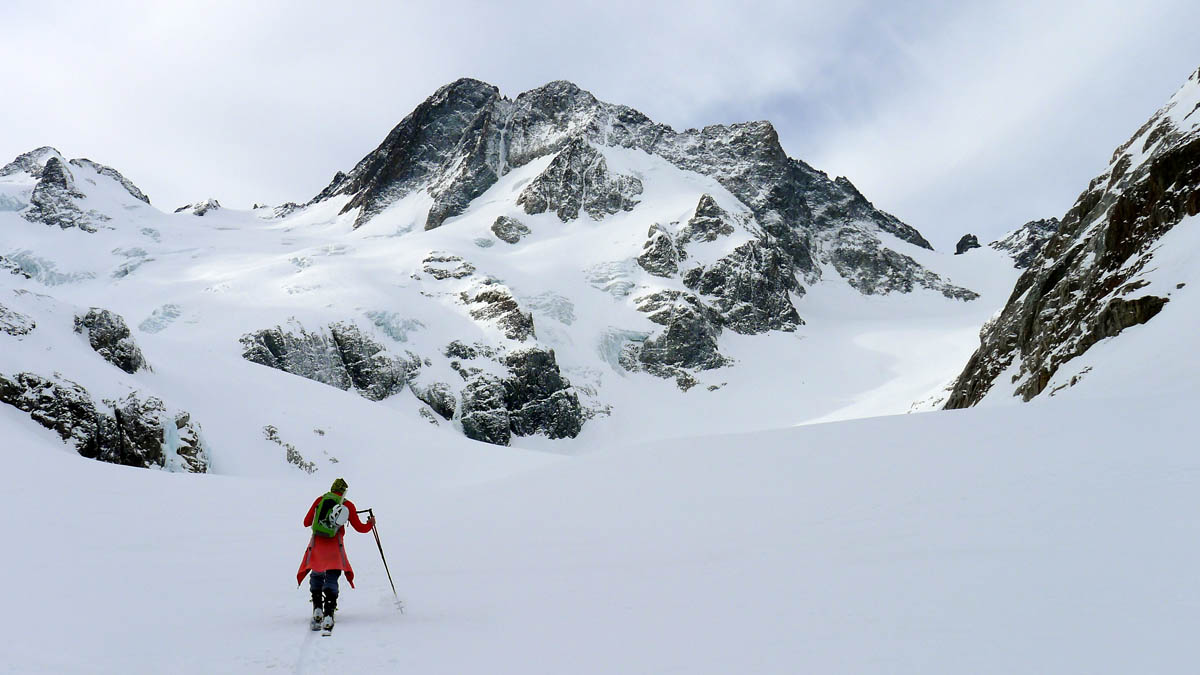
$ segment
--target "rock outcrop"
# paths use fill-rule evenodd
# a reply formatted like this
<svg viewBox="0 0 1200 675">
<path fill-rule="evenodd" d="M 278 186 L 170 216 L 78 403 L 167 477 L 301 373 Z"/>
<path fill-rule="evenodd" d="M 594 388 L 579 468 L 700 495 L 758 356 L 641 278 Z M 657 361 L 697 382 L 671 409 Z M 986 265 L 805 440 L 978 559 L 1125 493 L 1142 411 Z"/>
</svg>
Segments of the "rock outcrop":
<svg viewBox="0 0 1200 675">
<path fill-rule="evenodd" d="M 40 178 L 46 162 L 51 158 L 58 158 L 61 162 L 62 156 L 58 150 L 50 146 L 43 146 L 33 150 L 23 153 L 0 169 L 0 178 L 24 173 L 35 179 Z"/>
<path fill-rule="evenodd" d="M 56 155 L 47 159 L 41 171 L 30 200 L 30 207 L 21 214 L 27 220 L 66 229 L 75 228 L 88 232 L 97 232 L 97 223 L 108 220 L 108 216 L 92 211 L 86 212 L 75 202 L 86 197 L 76 187 L 74 176 L 65 163 Z"/>
<path fill-rule="evenodd" d="M 510 244 L 516 244 L 525 236 L 531 233 L 530 229 L 520 221 L 510 217 L 504 216 L 499 216 L 491 226 L 491 230 L 497 238 Z"/>
<path fill-rule="evenodd" d="M 134 392 L 119 400 L 107 400 L 97 403 L 83 386 L 57 375 L 50 377 L 24 372 L 9 376 L 0 375 L 0 402 L 11 405 L 29 414 L 34 421 L 55 432 L 85 457 L 122 465 L 199 473 L 207 472 L 209 460 L 199 429 L 185 411 L 170 413 L 160 399 L 153 397 L 141 398 Z"/>
<path fill-rule="evenodd" d="M 211 198 L 204 201 L 185 205 L 177 208 L 174 212 L 179 213 L 187 212 L 196 216 L 203 216 L 210 212 L 218 210 L 222 207 L 216 199 Z"/>
<path fill-rule="evenodd" d="M 1052 218 L 1032 221 L 1028 222 L 999 240 L 991 242 L 989 246 L 997 250 L 1008 253 L 1014 262 L 1014 267 L 1020 269 L 1027 269 L 1049 239 L 1057 233 L 1060 227 L 1060 222 L 1058 218 Z"/>
<path fill-rule="evenodd" d="M 701 197 L 693 216 L 679 232 L 679 244 L 682 246 L 693 241 L 706 242 L 711 242 L 734 233 L 735 229 L 731 223 L 729 214 L 717 204 L 711 195 L 706 194 Z"/>
<path fill-rule="evenodd" d="M 444 419 L 449 420 L 454 417 L 458 402 L 450 385 L 442 382 L 437 382 L 422 386 L 410 385 L 410 389 L 416 398 L 426 404 L 432 410 Z"/>
<path fill-rule="evenodd" d="M 459 256 L 440 252 L 432 252 L 422 261 L 422 270 L 437 280 L 454 279 L 462 279 L 473 275 L 476 270 L 474 266 Z"/>
<path fill-rule="evenodd" d="M 772 330 L 792 331 L 803 324 L 791 300 L 791 294 L 802 292 L 790 258 L 780 251 L 756 239 L 739 246 L 731 253 L 710 266 L 690 268 L 683 276 L 684 285 L 704 297 L 720 316 L 720 325 L 742 334 L 757 334 Z"/>
<path fill-rule="evenodd" d="M 74 324 L 75 332 L 86 336 L 92 349 L 108 362 L 126 372 L 132 374 L 142 369 L 151 370 L 140 349 L 132 337 L 129 328 L 121 316 L 111 311 L 99 308 L 90 308 L 85 315 L 75 317 Z"/>
<path fill-rule="evenodd" d="M 1157 287 L 1147 276 L 1153 269 L 1156 243 L 1182 219 L 1200 213 L 1200 97 L 1200 74 L 1198 70 L 1167 104 L 1115 152 L 1107 170 L 1093 180 L 1060 222 L 1057 232 L 1032 259 L 1000 315 L 982 328 L 980 348 L 973 354 L 951 392 L 946 408 L 974 406 L 997 385 L 1027 401 L 1043 392 L 1059 369 L 1101 340 L 1119 335 L 1123 329 L 1152 320 L 1159 312 L 1170 311 L 1166 296 L 1175 286 Z M 997 381 L 1004 372 L 1012 372 L 1011 379 Z"/>
<path fill-rule="evenodd" d="M 602 154 L 580 137 L 573 137 L 559 152 L 549 166 L 524 189 L 517 199 L 517 204 L 523 206 L 526 213 L 533 215 L 549 211 L 555 213 L 564 222 L 574 220 L 582 210 L 594 219 L 619 212 L 632 210 L 643 190 L 642 182 L 633 176 L 611 175 Z"/>
<path fill-rule="evenodd" d="M 665 290 L 634 299 L 640 311 L 645 312 L 651 321 L 664 327 L 662 331 L 640 343 L 629 343 L 621 360 L 622 365 L 628 370 L 643 370 L 659 377 L 674 378 L 681 389 L 686 390 L 695 384 L 695 379 L 688 371 L 709 370 L 727 365 L 731 362 L 719 353 L 718 339 L 721 331 L 721 318 L 694 295 L 671 290 Z"/>
<path fill-rule="evenodd" d="M 678 275 L 680 261 L 687 255 L 678 245 L 670 233 L 660 226 L 656 224 L 650 227 L 642 253 L 637 259 L 638 264 L 649 273 L 655 276 L 668 278 Z"/>
<path fill-rule="evenodd" d="M 462 394 L 461 422 L 464 434 L 470 438 L 493 444 L 508 445 L 513 436 L 544 435 L 552 439 L 576 437 L 581 430 L 586 416 L 569 382 L 562 376 L 553 351 L 539 348 L 528 348 L 507 353 L 498 360 L 508 371 L 504 376 L 481 372 L 470 375 Z"/>
<path fill-rule="evenodd" d="M 468 306 L 470 316 L 475 320 L 481 322 L 491 322 L 500 328 L 506 338 L 518 342 L 523 342 L 536 336 L 532 314 L 524 311 L 507 287 L 491 279 L 486 279 L 471 289 L 460 294 L 461 301 Z"/>
<path fill-rule="evenodd" d="M 309 332 L 298 324 L 289 325 L 289 331 L 279 326 L 242 336 L 243 357 L 252 362 L 345 390 L 353 390 L 364 398 L 379 401 L 401 391 L 420 367 L 420 360 L 410 354 L 406 360 L 390 354 L 385 348 L 363 333 L 354 324 L 337 322 L 315 332 Z"/>
<path fill-rule="evenodd" d="M 718 338 L 725 327 L 740 334 L 757 334 L 773 330 L 792 331 L 803 323 L 793 304 L 791 295 L 805 292 L 797 278 L 793 258 L 719 207 L 710 195 L 702 195 L 693 217 L 674 234 L 659 224 L 652 225 L 638 263 L 648 274 L 669 279 L 678 278 L 691 293 L 664 289 L 633 299 L 639 310 L 648 314 L 650 320 L 665 327 L 661 332 L 626 346 L 622 363 L 627 369 L 640 370 L 665 378 L 674 378 L 685 391 L 696 383 L 694 372 L 722 367 L 731 363 L 718 352 Z M 715 242 L 733 235 L 739 228 L 751 238 L 710 264 L 694 263 L 688 247 Z"/>
<path fill-rule="evenodd" d="M 981 248 L 981 246 L 976 235 L 972 234 L 966 234 L 956 243 L 955 255 L 961 255 L 972 249 Z"/>
<path fill-rule="evenodd" d="M 113 168 L 83 158 L 67 160 L 54 148 L 45 146 L 20 155 L 0 170 L 0 178 L 13 177 L 20 181 L 23 174 L 35 183 L 27 205 L 20 200 L 8 205 L 6 210 L 18 210 L 27 221 L 68 229 L 77 229 L 87 232 L 95 232 L 112 218 L 113 214 L 103 213 L 94 209 L 85 209 L 80 201 L 86 198 L 86 184 L 95 184 L 98 179 L 114 181 L 138 201 L 149 204 L 149 198 L 134 184 Z M 5 198 L 0 198 L 0 207 L 5 206 Z"/>
<path fill-rule="evenodd" d="M 19 337 L 27 335 L 33 331 L 37 325 L 33 319 L 21 313 L 4 306 L 0 303 L 0 333 L 4 333 L 10 336 Z"/>
</svg>

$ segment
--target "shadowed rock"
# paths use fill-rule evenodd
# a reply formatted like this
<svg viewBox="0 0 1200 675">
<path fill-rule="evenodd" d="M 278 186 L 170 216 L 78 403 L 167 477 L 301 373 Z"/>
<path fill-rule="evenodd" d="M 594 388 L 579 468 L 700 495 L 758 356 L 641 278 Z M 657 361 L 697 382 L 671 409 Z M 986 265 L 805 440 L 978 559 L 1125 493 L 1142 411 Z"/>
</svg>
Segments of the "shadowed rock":
<svg viewBox="0 0 1200 675">
<path fill-rule="evenodd" d="M 131 375 L 141 369 L 151 370 L 140 349 L 135 342 L 127 325 L 121 316 L 108 310 L 92 307 L 84 316 L 75 316 L 74 329 L 76 333 L 86 335 L 92 349 L 107 361 Z"/>
<path fill-rule="evenodd" d="M 966 234 L 956 243 L 955 255 L 961 255 L 972 249 L 979 248 L 981 247 L 977 237 L 973 234 Z"/>
<path fill-rule="evenodd" d="M 491 226 L 491 230 L 497 238 L 510 244 L 516 244 L 526 235 L 530 234 L 531 230 L 525 225 L 518 220 L 505 216 L 499 216 Z"/>
<path fill-rule="evenodd" d="M 1149 321 L 1163 310 L 1172 287 L 1164 284 L 1157 294 L 1145 290 L 1155 282 L 1147 276 L 1161 238 L 1186 217 L 1200 213 L 1200 123 L 1191 104 L 1200 85 L 1198 70 L 1175 96 L 1113 154 L 1108 170 L 1091 181 L 1017 282 L 1010 299 L 998 317 L 983 327 L 980 348 L 973 354 L 955 384 L 945 407 L 960 408 L 977 404 L 996 384 L 1015 385 L 1012 393 L 1027 401 L 1044 391 L 1059 369 L 1101 340 L 1118 336 L 1124 329 Z M 998 382 L 1000 374 L 1013 369 L 1012 381 Z M 1052 227 L 1048 224 L 1031 229 L 1045 231 Z"/>
<path fill-rule="evenodd" d="M 57 375 L 50 378 L 27 372 L 9 376 L 0 375 L 0 401 L 28 413 L 35 422 L 54 431 L 83 457 L 134 467 L 155 467 L 178 471 L 197 473 L 207 472 L 209 459 L 198 429 L 186 412 L 169 413 L 161 400 L 155 397 L 139 398 L 135 392 L 119 400 L 106 400 L 98 405 L 84 387 Z"/>
<path fill-rule="evenodd" d="M 566 144 L 547 168 L 524 189 L 516 201 L 521 205 L 529 215 L 553 211 L 564 223 L 578 218 L 581 209 L 595 220 L 622 211 L 631 211 L 638 202 L 636 198 L 643 190 L 641 181 L 631 176 L 615 176 L 610 174 L 603 155 L 583 139 L 576 136 Z"/>
</svg>

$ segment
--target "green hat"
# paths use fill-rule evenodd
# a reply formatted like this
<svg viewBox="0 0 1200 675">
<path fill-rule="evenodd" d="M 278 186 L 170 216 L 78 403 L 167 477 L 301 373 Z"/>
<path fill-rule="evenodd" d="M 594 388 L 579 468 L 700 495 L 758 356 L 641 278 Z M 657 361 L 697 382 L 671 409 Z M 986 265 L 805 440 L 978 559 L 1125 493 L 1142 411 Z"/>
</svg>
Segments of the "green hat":
<svg viewBox="0 0 1200 675">
<path fill-rule="evenodd" d="M 337 478 L 333 483 L 330 489 L 331 492 L 335 493 L 344 494 L 348 487 L 348 485 L 343 478 Z"/>
</svg>

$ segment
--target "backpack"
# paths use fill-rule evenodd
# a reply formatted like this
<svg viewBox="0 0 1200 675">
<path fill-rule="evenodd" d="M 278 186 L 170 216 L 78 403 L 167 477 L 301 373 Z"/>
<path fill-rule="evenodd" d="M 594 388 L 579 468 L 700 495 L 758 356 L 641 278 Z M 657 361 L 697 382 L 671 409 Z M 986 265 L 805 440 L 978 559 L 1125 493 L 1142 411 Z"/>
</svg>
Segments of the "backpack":
<svg viewBox="0 0 1200 675">
<path fill-rule="evenodd" d="M 324 495 L 316 506 L 312 528 L 314 535 L 330 538 L 335 537 L 342 526 L 348 521 L 350 513 L 348 508 L 343 505 L 345 496 L 330 492 Z"/>
</svg>

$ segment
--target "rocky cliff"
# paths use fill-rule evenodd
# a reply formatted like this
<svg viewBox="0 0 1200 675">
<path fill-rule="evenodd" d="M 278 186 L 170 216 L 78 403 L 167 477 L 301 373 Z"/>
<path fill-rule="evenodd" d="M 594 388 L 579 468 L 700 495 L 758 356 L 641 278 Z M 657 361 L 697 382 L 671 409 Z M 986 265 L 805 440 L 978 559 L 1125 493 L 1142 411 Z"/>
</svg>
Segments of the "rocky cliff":
<svg viewBox="0 0 1200 675">
<path fill-rule="evenodd" d="M 946 408 L 973 406 L 995 388 L 1028 401 L 1044 391 L 1058 370 L 1100 341 L 1117 336 L 1125 329 L 1152 320 L 1160 311 L 1170 311 L 1168 296 L 1175 286 L 1169 278 L 1152 277 L 1159 240 L 1186 217 L 1200 213 L 1200 74 L 1197 70 L 1181 89 L 1114 153 L 1107 169 L 1092 180 L 1020 277 L 1004 310 L 981 331 L 981 346 L 970 359 L 954 386 Z M 1054 226 L 1043 221 L 1043 225 L 1022 229 L 1044 231 Z"/>
<path fill-rule="evenodd" d="M 564 221 L 577 217 L 581 210 L 594 218 L 635 207 L 642 189 L 636 176 L 611 176 L 596 147 L 635 148 L 665 159 L 680 168 L 713 177 L 750 208 L 772 246 L 790 258 L 792 266 L 810 282 L 820 278 L 827 263 L 865 294 L 907 292 L 918 286 L 934 289 L 951 297 L 969 299 L 971 295 L 923 269 L 911 258 L 891 250 L 884 239 L 889 236 L 923 248 L 932 248 L 916 230 L 875 207 L 844 177 L 835 179 L 785 154 L 769 121 L 714 126 L 678 132 L 629 107 L 602 102 L 570 82 L 556 81 L 508 100 L 492 85 L 464 78 L 441 88 L 395 127 L 380 146 L 363 158 L 349 173 L 340 173 L 310 204 L 345 195 L 343 213 L 355 213 L 355 224 L 362 225 L 412 192 L 425 191 L 432 200 L 423 226 L 429 230 L 460 214 L 502 176 L 543 156 L 554 155 L 554 161 L 518 197 L 527 213 L 556 212 Z"/>
</svg>

